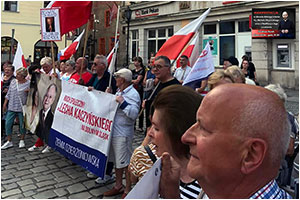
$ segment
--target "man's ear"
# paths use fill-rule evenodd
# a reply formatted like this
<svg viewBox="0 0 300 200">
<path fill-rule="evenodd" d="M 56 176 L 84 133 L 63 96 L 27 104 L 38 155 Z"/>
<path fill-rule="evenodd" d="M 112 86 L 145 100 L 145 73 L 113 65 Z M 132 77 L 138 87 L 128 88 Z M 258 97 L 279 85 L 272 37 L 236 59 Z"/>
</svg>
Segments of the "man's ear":
<svg viewBox="0 0 300 200">
<path fill-rule="evenodd" d="M 252 172 L 258 168 L 262 163 L 265 158 L 267 149 L 268 147 L 267 143 L 263 139 L 257 138 L 250 138 L 252 139 L 248 139 L 245 143 L 245 146 L 243 152 L 242 164 L 241 168 L 241 172 L 244 174 L 248 174 Z"/>
</svg>

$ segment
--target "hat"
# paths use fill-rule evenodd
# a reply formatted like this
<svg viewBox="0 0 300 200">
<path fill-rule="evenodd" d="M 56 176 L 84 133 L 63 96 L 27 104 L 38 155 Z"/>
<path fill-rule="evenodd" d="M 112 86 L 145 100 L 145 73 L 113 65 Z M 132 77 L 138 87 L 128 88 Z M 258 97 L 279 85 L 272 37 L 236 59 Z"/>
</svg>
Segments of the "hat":
<svg viewBox="0 0 300 200">
<path fill-rule="evenodd" d="M 231 56 L 227 59 L 225 60 L 227 60 L 233 65 L 237 65 L 238 67 L 239 63 L 238 60 L 236 60 L 238 59 L 233 56 Z"/>
<path fill-rule="evenodd" d="M 127 82 L 131 82 L 132 80 L 132 73 L 129 69 L 123 68 L 121 69 L 115 73 L 113 74 L 116 76 L 118 76 L 124 78 Z"/>
</svg>

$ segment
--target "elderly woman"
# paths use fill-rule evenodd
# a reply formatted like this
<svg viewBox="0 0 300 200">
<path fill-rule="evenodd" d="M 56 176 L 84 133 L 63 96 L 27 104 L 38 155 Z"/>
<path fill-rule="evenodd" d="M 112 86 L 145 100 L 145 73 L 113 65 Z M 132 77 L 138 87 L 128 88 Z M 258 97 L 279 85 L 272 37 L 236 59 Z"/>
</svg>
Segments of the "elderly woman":
<svg viewBox="0 0 300 200">
<path fill-rule="evenodd" d="M 41 59 L 40 63 L 42 70 L 41 68 L 40 72 L 48 75 L 54 75 L 53 65 L 52 63 L 52 59 L 49 57 L 45 57 Z M 57 78 L 60 78 L 60 73 L 58 69 L 56 67 L 55 72 L 57 76 Z"/>
<path fill-rule="evenodd" d="M 234 83 L 234 79 L 231 75 L 227 74 L 223 71 L 217 71 L 215 72 L 211 75 L 210 76 L 208 79 L 208 84 L 209 90 L 211 90 L 219 85 L 227 83 Z"/>
<path fill-rule="evenodd" d="M 65 80 L 68 81 L 72 75 L 74 72 L 75 74 L 75 62 L 71 60 L 67 60 L 69 61 L 66 61 L 64 71 L 65 69 L 65 73 L 64 73 L 62 77 L 61 75 L 61 80 Z"/>
<path fill-rule="evenodd" d="M 203 97 L 188 87 L 178 85 L 174 85 L 166 88 L 159 92 L 152 105 L 152 126 L 148 133 L 155 147 L 156 153 L 160 157 L 164 152 L 168 152 L 180 166 L 180 182 L 179 189 L 181 198 L 197 198 L 200 191 L 197 181 L 189 176 L 187 172 L 187 165 L 189 160 L 190 154 L 189 146 L 182 143 L 181 138 L 185 131 L 196 122 L 195 116 Z M 166 198 L 177 198 L 180 196 L 165 196 L 161 192 L 161 197 Z"/>
<path fill-rule="evenodd" d="M 11 134 L 12 136 L 12 128 L 14 120 L 18 115 L 19 121 L 20 130 L 21 138 L 19 144 L 19 148 L 21 148 L 25 147 L 24 137 L 26 132 L 24 126 L 24 120 L 22 107 L 26 102 L 30 84 L 30 81 L 26 80 L 25 78 L 28 74 L 27 69 L 23 67 L 22 67 L 17 70 L 16 71 L 16 79 L 13 80 L 10 85 L 9 88 L 7 95 L 6 94 L 5 99 L 3 107 L 3 112 L 7 111 L 5 127 L 6 131 L 7 138 L 7 142 L 1 147 L 2 150 L 13 146 L 12 139 Z M 8 103 L 8 108 L 7 106 Z"/>
</svg>

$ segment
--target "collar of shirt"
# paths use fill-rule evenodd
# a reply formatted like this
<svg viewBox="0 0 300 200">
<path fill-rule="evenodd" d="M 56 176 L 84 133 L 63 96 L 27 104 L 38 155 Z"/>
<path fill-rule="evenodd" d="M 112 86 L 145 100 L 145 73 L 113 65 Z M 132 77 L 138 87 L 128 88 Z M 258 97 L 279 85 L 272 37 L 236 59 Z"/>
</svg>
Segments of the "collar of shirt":
<svg viewBox="0 0 300 200">
<path fill-rule="evenodd" d="M 268 183 L 262 188 L 255 193 L 255 194 L 250 197 L 250 199 L 290 199 L 291 197 L 290 195 L 285 192 L 285 191 L 280 188 L 279 187 L 275 180 L 273 180 Z"/>
<path fill-rule="evenodd" d="M 42 111 L 44 114 L 44 120 L 45 120 L 48 113 L 51 109 L 51 105 L 50 108 L 48 108 L 45 112 L 44 110 Z"/>
<path fill-rule="evenodd" d="M 119 88 L 116 94 L 117 96 L 125 94 L 130 90 L 132 90 L 130 89 L 134 86 L 132 84 L 130 85 L 121 92 Z"/>
</svg>

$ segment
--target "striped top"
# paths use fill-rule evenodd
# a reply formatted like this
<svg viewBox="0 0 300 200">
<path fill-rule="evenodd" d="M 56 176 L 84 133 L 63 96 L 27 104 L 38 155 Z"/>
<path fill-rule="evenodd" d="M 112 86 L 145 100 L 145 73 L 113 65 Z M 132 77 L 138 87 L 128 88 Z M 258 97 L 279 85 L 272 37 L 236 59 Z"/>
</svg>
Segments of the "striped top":
<svg viewBox="0 0 300 200">
<path fill-rule="evenodd" d="M 180 197 L 183 199 L 197 199 L 198 196 L 200 192 L 201 188 L 196 180 L 192 181 L 194 182 L 188 183 L 182 183 L 184 182 L 180 181 Z"/>
<path fill-rule="evenodd" d="M 27 104 L 26 103 L 28 92 L 25 92 L 25 90 L 29 89 L 30 85 L 30 81 L 27 80 L 25 83 L 19 84 L 18 84 L 16 79 L 12 80 L 11 84 L 10 84 L 8 92 L 5 98 L 9 100 L 8 105 L 8 111 L 18 112 L 22 112 L 22 106 L 20 100 L 21 99 L 23 105 Z M 17 87 L 17 83 L 18 85 L 18 90 Z M 19 89 L 19 93 L 18 91 Z"/>
</svg>

